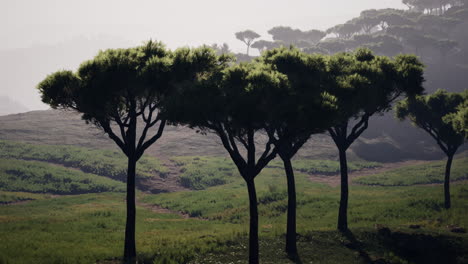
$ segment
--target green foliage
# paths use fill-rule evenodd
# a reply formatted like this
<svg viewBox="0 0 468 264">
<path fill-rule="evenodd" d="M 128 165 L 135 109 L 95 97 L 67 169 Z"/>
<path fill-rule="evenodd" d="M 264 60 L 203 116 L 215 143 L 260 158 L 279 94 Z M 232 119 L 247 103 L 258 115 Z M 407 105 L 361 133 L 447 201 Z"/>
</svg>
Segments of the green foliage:
<svg viewBox="0 0 468 264">
<path fill-rule="evenodd" d="M 467 93 L 450 93 L 444 90 L 437 90 L 434 94 L 407 99 L 398 103 L 396 107 L 396 117 L 402 121 L 407 118 L 411 120 L 413 124 L 424 130 L 434 138 L 439 146 L 448 156 L 452 156 L 456 151 L 460 145 L 464 144 L 465 134 L 461 131 L 456 130 L 457 122 L 456 114 L 459 108 L 465 104 L 468 98 Z"/>
<path fill-rule="evenodd" d="M 279 72 L 287 80 L 286 84 L 274 86 L 272 84 L 264 94 L 268 121 L 266 130 L 269 131 L 269 137 L 272 137 L 272 133 L 276 133 L 276 138 L 275 142 L 284 142 L 278 145 L 288 145 L 298 141 L 301 146 L 308 139 L 311 134 L 322 132 L 335 121 L 334 115 L 337 109 L 335 105 L 336 99 L 330 92 L 328 88 L 329 72 L 327 72 L 326 56 L 306 54 L 295 48 L 283 48 L 266 51 L 258 60 Z"/>
<path fill-rule="evenodd" d="M 423 66 L 417 57 L 409 55 L 400 55 L 392 59 L 382 56 L 374 56 L 370 50 L 366 49 L 359 49 L 353 53 L 347 53 L 339 54 L 330 57 L 328 64 L 332 75 L 336 83 L 334 88 L 330 93 L 336 96 L 338 100 L 338 106 L 345 121 L 351 117 L 359 117 L 363 115 L 370 116 L 377 113 L 383 113 L 389 110 L 393 101 L 400 95 L 412 95 L 422 93 L 423 89 L 422 84 L 424 80 L 423 75 Z"/>
<path fill-rule="evenodd" d="M 359 177 L 353 180 L 353 182 L 361 184 L 371 185 L 394 186 L 405 186 L 417 184 L 425 184 L 444 183 L 445 161 L 440 161 L 427 164 L 410 166 L 396 169 L 375 175 Z M 468 158 L 464 157 L 465 158 L 454 159 L 451 171 L 451 180 L 455 181 L 459 180 L 468 179 Z"/>
<path fill-rule="evenodd" d="M 144 45 L 135 48 L 123 49 L 110 49 L 99 52 L 94 59 L 82 63 L 76 73 L 69 71 L 60 71 L 46 77 L 38 86 L 43 101 L 55 108 L 66 108 L 75 110 L 83 114 L 83 119 L 107 129 L 110 122 L 122 117 L 123 113 L 127 113 L 137 106 L 128 104 L 126 95 L 127 89 L 132 89 L 133 99 L 145 97 L 151 102 L 167 89 L 168 61 L 170 54 L 162 43 L 150 41 Z M 146 85 L 148 82 L 147 75 L 157 76 L 157 80 L 151 78 L 151 86 Z"/>
<path fill-rule="evenodd" d="M 80 147 L 59 145 L 55 146 L 49 145 L 36 145 L 24 143 L 7 141 L 0 140 L 0 158 L 33 160 L 42 161 L 60 164 L 67 167 L 77 168 L 85 172 L 99 175 L 109 177 L 116 180 L 122 181 L 126 181 L 127 171 L 127 157 L 119 151 L 89 149 Z M 157 175 L 164 175 L 168 171 L 155 157 L 144 156 L 137 162 L 137 177 L 142 178 L 151 177 Z"/>
<path fill-rule="evenodd" d="M 465 139 L 468 139 L 468 90 L 464 90 L 466 91 L 462 92 L 463 102 L 457 107 L 457 111 L 453 113 L 447 114 L 447 115 L 443 117 L 443 122 L 450 124 L 457 133 L 464 136 Z"/>
<path fill-rule="evenodd" d="M 62 167 L 50 165 L 46 163 L 34 161 L 24 161 L 9 159 L 0 159 L 0 190 L 7 191 L 17 191 L 39 193 L 72 194 L 89 193 L 116 191 L 120 192 L 125 190 L 123 183 L 112 180 L 108 178 L 92 174 L 84 173 L 80 171 L 67 169 Z"/>
</svg>

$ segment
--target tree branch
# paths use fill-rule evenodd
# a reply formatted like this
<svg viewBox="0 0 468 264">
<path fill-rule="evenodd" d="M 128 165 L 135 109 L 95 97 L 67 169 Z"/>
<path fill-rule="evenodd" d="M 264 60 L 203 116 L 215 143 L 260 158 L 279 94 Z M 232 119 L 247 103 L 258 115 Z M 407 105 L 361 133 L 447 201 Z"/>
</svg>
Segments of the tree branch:
<svg viewBox="0 0 468 264">
<path fill-rule="evenodd" d="M 212 126 L 212 128 L 220 138 L 222 142 L 223 145 L 228 152 L 231 157 L 231 158 L 238 168 L 241 173 L 241 174 L 244 178 L 246 176 L 242 175 L 245 171 L 247 165 L 245 161 L 240 154 L 236 146 L 231 146 L 231 142 L 233 142 L 233 138 L 231 134 L 230 136 L 228 131 L 226 134 L 227 130 L 224 129 L 223 125 L 220 124 L 219 126 L 215 125 Z"/>
<path fill-rule="evenodd" d="M 420 127 L 428 133 L 436 140 L 436 142 L 442 150 L 442 151 L 448 155 L 449 155 L 448 143 L 446 147 L 443 142 L 440 139 L 440 137 L 437 131 L 435 129 L 434 130 L 430 124 L 426 124 L 420 123 Z"/>
<path fill-rule="evenodd" d="M 277 153 L 277 151 L 276 147 L 272 150 L 270 154 L 264 155 L 270 151 L 271 145 L 272 143 L 268 142 L 264 152 L 262 155 L 262 158 L 259 159 L 255 167 L 255 171 L 254 169 L 255 174 L 253 175 L 258 175 L 263 168 L 272 160 L 276 157 Z"/>
<path fill-rule="evenodd" d="M 143 155 L 144 151 L 148 148 L 162 136 L 166 124 L 166 120 L 161 120 L 157 133 L 147 141 L 143 144 L 140 147 L 140 143 L 139 146 L 137 148 L 137 159 L 138 159 Z M 141 141 L 141 138 L 140 139 Z"/>
<path fill-rule="evenodd" d="M 254 131 L 252 128 L 248 128 L 247 135 L 248 144 L 247 145 L 247 154 L 248 166 L 250 167 L 254 167 L 256 162 L 255 159 L 255 151 L 256 151 L 254 139 Z"/>
<path fill-rule="evenodd" d="M 368 127 L 368 125 L 369 115 L 366 114 L 362 116 L 360 121 L 354 126 L 350 134 L 346 138 L 346 147 L 347 149 Z"/>
<path fill-rule="evenodd" d="M 127 144 L 122 141 L 113 131 L 108 121 L 99 121 L 99 123 L 105 132 L 106 133 L 108 134 L 109 138 L 111 138 L 119 147 L 128 157 L 129 154 L 126 146 Z"/>
<path fill-rule="evenodd" d="M 150 121 L 152 120 L 153 111 L 151 110 L 150 109 L 148 116 L 148 118 L 143 118 L 146 124 L 144 128 L 141 136 L 138 143 L 137 148 L 137 149 L 141 147 L 145 139 L 149 128 L 153 127 L 160 119 L 158 114 L 154 121 Z"/>
</svg>

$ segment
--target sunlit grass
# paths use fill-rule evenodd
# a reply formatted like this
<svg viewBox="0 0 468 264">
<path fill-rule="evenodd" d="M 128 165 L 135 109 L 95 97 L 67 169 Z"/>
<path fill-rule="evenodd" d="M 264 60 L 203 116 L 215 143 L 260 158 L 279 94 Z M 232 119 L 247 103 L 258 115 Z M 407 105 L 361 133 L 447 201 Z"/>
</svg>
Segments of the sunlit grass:
<svg viewBox="0 0 468 264">
<path fill-rule="evenodd" d="M 408 166 L 369 176 L 365 176 L 354 179 L 355 183 L 371 185 L 396 186 L 405 186 L 409 185 L 420 184 L 444 183 L 445 169 L 446 161 L 438 161 L 427 164 Z M 451 171 L 451 179 L 452 181 L 468 179 L 468 157 L 462 157 L 453 160 Z"/>
<path fill-rule="evenodd" d="M 60 164 L 69 167 L 77 168 L 85 172 L 109 177 L 121 181 L 126 181 L 127 165 L 127 159 L 121 151 L 105 150 L 99 150 L 73 146 L 49 145 L 36 145 L 10 141 L 0 140 L 0 158 L 33 160 L 42 161 Z M 154 157 L 144 156 L 139 160 L 137 167 L 137 174 L 138 178 L 150 177 L 157 175 L 163 176 L 167 173 L 167 169 Z"/>
</svg>

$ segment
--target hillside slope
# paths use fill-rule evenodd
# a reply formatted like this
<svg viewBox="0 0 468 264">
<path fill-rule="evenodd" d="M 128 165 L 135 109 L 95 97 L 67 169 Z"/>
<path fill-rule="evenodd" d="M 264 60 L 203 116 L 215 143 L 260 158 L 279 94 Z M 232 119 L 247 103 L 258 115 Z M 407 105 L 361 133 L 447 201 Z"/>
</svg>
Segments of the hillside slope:
<svg viewBox="0 0 468 264">
<path fill-rule="evenodd" d="M 54 110 L 45 110 L 43 111 L 35 111 L 19 114 L 4 116 L 0 116 L 0 140 L 9 140 L 25 142 L 36 144 L 57 145 L 72 145 L 93 148 L 117 149 L 116 145 L 100 130 L 91 125 L 86 124 L 77 113 Z M 148 149 L 147 153 L 153 156 L 164 158 L 175 156 L 226 156 L 226 152 L 215 135 L 208 134 L 204 136 L 189 128 L 184 127 L 166 126 L 164 133 L 158 142 Z M 308 158 L 333 159 L 337 157 L 335 147 L 327 135 L 319 135 L 310 140 L 305 148 L 299 153 L 299 157 Z"/>
<path fill-rule="evenodd" d="M 36 144 L 57 145 L 70 145 L 101 149 L 117 149 L 116 145 L 100 130 L 82 120 L 79 114 L 55 110 L 44 110 L 4 116 L 0 116 L 0 140 L 10 140 Z M 442 153 L 432 141 L 424 132 L 417 130 L 407 123 L 402 123 L 398 131 L 389 131 L 385 125 L 391 121 L 389 116 L 373 117 L 368 129 L 358 141 L 354 143 L 348 152 L 349 160 L 356 160 L 363 159 L 382 162 L 393 162 L 406 159 L 439 159 L 443 157 Z M 163 159 L 175 156 L 227 156 L 226 152 L 216 136 L 211 134 L 201 135 L 192 129 L 185 127 L 166 126 L 164 133 L 158 142 L 148 149 L 147 154 Z M 328 159 L 337 160 L 337 152 L 334 144 L 327 134 L 314 135 L 297 154 L 296 159 Z M 388 131 L 399 136 L 396 138 L 387 136 Z M 408 135 L 416 133 L 418 140 L 413 140 L 414 136 L 408 137 Z"/>
</svg>

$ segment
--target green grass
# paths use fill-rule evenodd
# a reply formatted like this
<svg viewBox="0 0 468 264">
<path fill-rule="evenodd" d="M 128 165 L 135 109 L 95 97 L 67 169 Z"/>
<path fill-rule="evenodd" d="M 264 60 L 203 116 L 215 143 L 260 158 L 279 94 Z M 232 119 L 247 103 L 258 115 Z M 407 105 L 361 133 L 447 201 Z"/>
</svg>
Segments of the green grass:
<svg viewBox="0 0 468 264">
<path fill-rule="evenodd" d="M 335 231 L 340 190 L 327 185 L 311 182 L 306 174 L 298 172 L 296 176 L 297 190 L 297 212 L 298 248 L 303 263 L 366 263 L 366 256 L 373 261 L 381 260 L 387 263 L 464 263 L 468 256 L 468 235 L 451 233 L 446 226 L 468 227 L 468 181 L 461 181 L 452 185 L 452 208 L 448 210 L 443 209 L 443 186 L 399 186 L 395 187 L 355 185 L 350 186 L 349 208 L 349 225 L 355 237 L 346 237 Z M 205 165 L 213 171 L 223 172 L 234 171 L 226 185 L 207 186 L 204 190 L 154 194 L 138 193 L 137 220 L 137 248 L 140 263 L 246 263 L 248 250 L 248 200 L 245 184 L 234 168 L 224 165 L 228 162 L 221 158 L 185 157 L 173 159 L 180 168 L 204 169 Z M 117 263 L 122 254 L 125 223 L 125 195 L 121 193 L 98 193 L 53 197 L 45 195 L 30 198 L 35 200 L 17 204 L 0 205 L 0 240 L 8 243 L 0 243 L 0 263 Z M 255 180 L 258 194 L 259 210 L 260 257 L 261 263 L 293 263 L 283 254 L 287 207 L 286 180 L 282 168 L 267 168 Z M 175 213 L 162 214 L 151 211 L 141 204 L 161 206 L 176 211 L 185 212 L 196 218 L 186 219 Z M 1 192 L 0 197 L 12 200 L 30 195 L 25 193 Z M 374 226 L 387 226 L 391 232 L 378 232 Z M 411 230 L 409 225 L 420 225 L 421 229 Z"/>
<path fill-rule="evenodd" d="M 417 184 L 422 184 L 443 183 L 444 181 L 445 169 L 446 161 L 437 161 L 426 164 L 403 167 L 375 175 L 359 177 L 352 181 L 359 184 L 371 185 L 392 186 L 405 186 Z M 468 157 L 465 157 L 459 158 L 453 160 L 451 171 L 451 179 L 452 181 L 468 179 Z"/>
<path fill-rule="evenodd" d="M 332 175 L 336 174 L 340 172 L 340 166 L 339 161 L 325 160 L 307 160 L 299 159 L 292 162 L 294 169 L 301 172 L 311 174 L 327 174 Z M 348 171 L 353 171 L 370 168 L 376 168 L 381 166 L 381 164 L 376 162 L 358 161 L 348 162 Z M 283 164 L 281 160 L 272 161 L 268 167 L 277 168 L 283 168 Z"/>
<path fill-rule="evenodd" d="M 16 202 L 27 201 L 33 200 L 40 199 L 50 196 L 51 195 L 46 195 L 33 193 L 21 192 L 14 192 L 0 191 L 0 204 L 7 204 Z"/>
<path fill-rule="evenodd" d="M 202 190 L 208 188 L 206 187 L 221 185 L 233 182 L 239 175 L 236 167 L 232 161 L 228 158 L 212 157 L 199 156 L 201 157 L 189 156 L 184 157 L 174 157 L 172 160 L 176 166 L 180 167 L 180 172 L 179 179 L 182 186 L 195 190 Z"/>
<path fill-rule="evenodd" d="M 121 256 L 123 249 L 125 218 L 124 194 L 111 193 L 65 196 L 28 202 L 24 204 L 12 205 L 3 205 L 0 209 L 0 263 L 94 263 L 99 260 L 111 260 Z M 175 214 L 158 214 L 141 207 L 137 207 L 137 247 L 141 261 L 149 260 L 161 263 L 163 259 L 189 260 L 198 254 L 224 249 L 222 240 L 234 238 L 239 233 L 243 232 L 240 226 L 217 222 L 209 222 L 193 219 L 184 219 Z"/>
<path fill-rule="evenodd" d="M 63 167 L 51 165 L 47 163 L 35 161 L 28 161 L 9 159 L 0 159 L 0 190 L 5 191 L 14 191 L 40 193 L 69 194 L 88 193 L 116 191 L 124 191 L 125 187 L 123 183 L 105 177 L 87 173 L 77 170 L 71 170 Z"/>
<path fill-rule="evenodd" d="M 187 156 L 183 157 L 173 157 L 172 160 L 179 168 L 180 175 L 179 177 L 181 185 L 192 190 L 203 190 L 209 187 L 228 184 L 238 180 L 240 176 L 236 167 L 232 161 L 228 158 L 222 157 L 192 156 Z M 295 171 L 311 174 L 335 174 L 340 172 L 339 162 L 326 160 L 294 160 L 293 164 Z M 349 162 L 349 171 L 359 170 L 366 168 L 375 168 L 381 166 L 379 163 L 373 162 Z M 271 168 L 283 170 L 283 163 L 279 160 L 275 160 L 266 168 Z"/>
<path fill-rule="evenodd" d="M 0 239 L 9 243 L 0 243 L 0 263 L 94 263 L 100 260 L 116 260 L 122 255 L 125 220 L 124 194 L 112 193 L 101 193 L 58 197 L 38 200 L 16 205 L 4 205 L 0 207 Z M 163 204 L 174 210 L 198 210 L 198 214 L 211 220 L 184 219 L 175 214 L 158 214 L 139 206 L 137 210 L 137 247 L 140 263 L 244 263 L 247 258 L 247 243 L 248 213 L 246 188 L 238 180 L 224 187 L 218 186 L 199 191 L 148 195 L 139 194 L 139 201 L 154 204 Z M 428 253 L 421 250 L 417 256 L 450 254 L 454 257 L 467 256 L 468 235 L 464 234 L 455 234 L 448 232 L 446 225 L 468 226 L 467 211 L 468 183 L 453 185 L 453 208 L 449 211 L 443 210 L 442 187 L 436 186 L 381 187 L 352 186 L 350 190 L 349 225 L 360 245 L 373 259 L 381 258 L 394 263 L 429 263 L 414 261 L 414 257 L 405 253 L 401 237 L 411 245 L 421 240 L 420 236 L 427 236 L 431 244 L 427 246 L 439 246 Z M 309 182 L 305 179 L 305 175 L 298 175 L 298 217 L 299 249 L 303 263 L 364 263 L 357 250 L 348 239 L 334 230 L 338 207 L 339 189 Z M 259 196 L 261 263 L 291 263 L 283 253 L 284 243 L 286 199 L 283 188 L 275 187 L 282 182 L 279 171 L 269 169 L 257 179 Z M 376 224 L 387 226 L 393 231 L 390 239 L 379 234 L 374 228 Z M 412 231 L 407 227 L 412 224 L 422 225 L 420 230 Z"/>
<path fill-rule="evenodd" d="M 109 177 L 121 181 L 126 181 L 127 167 L 127 159 L 121 151 L 103 150 L 90 149 L 72 146 L 48 145 L 36 145 L 24 143 L 0 140 L 0 158 L 18 159 L 44 161 L 63 165 L 69 167 L 77 168 L 85 172 Z M 157 175 L 164 177 L 167 172 L 167 170 L 155 157 L 143 156 L 139 161 L 137 167 L 137 178 L 151 177 Z"/>
<path fill-rule="evenodd" d="M 462 203 L 468 196 L 468 185 L 453 185 L 454 201 L 458 202 L 460 207 L 451 211 L 458 213 L 454 215 L 448 214 L 443 210 L 443 186 L 410 186 L 389 188 L 385 187 L 350 186 L 350 199 L 349 221 L 356 227 L 364 227 L 378 223 L 399 224 L 403 218 L 408 223 L 421 221 L 437 225 L 432 220 L 443 216 L 455 224 L 468 226 L 468 220 L 464 216 L 468 209 L 468 205 Z M 239 178 L 228 185 L 211 187 L 201 191 L 168 193 L 145 197 L 145 202 L 159 205 L 174 210 L 186 212 L 193 215 L 235 223 L 244 222 L 248 220 L 248 203 L 246 187 L 241 178 Z M 297 173 L 297 192 L 298 214 L 304 220 L 313 220 L 313 223 L 302 222 L 298 223 L 298 230 L 308 230 L 311 225 L 317 228 L 326 229 L 335 227 L 340 193 L 338 188 L 333 188 L 326 185 L 310 182 L 305 174 Z M 286 186 L 285 179 L 282 171 L 278 169 L 266 169 L 256 180 L 259 209 L 263 224 L 273 224 L 272 232 L 281 233 L 283 228 L 287 206 Z M 439 215 L 433 214 L 436 210 Z M 274 223 L 283 223 L 278 226 Z"/>
</svg>

